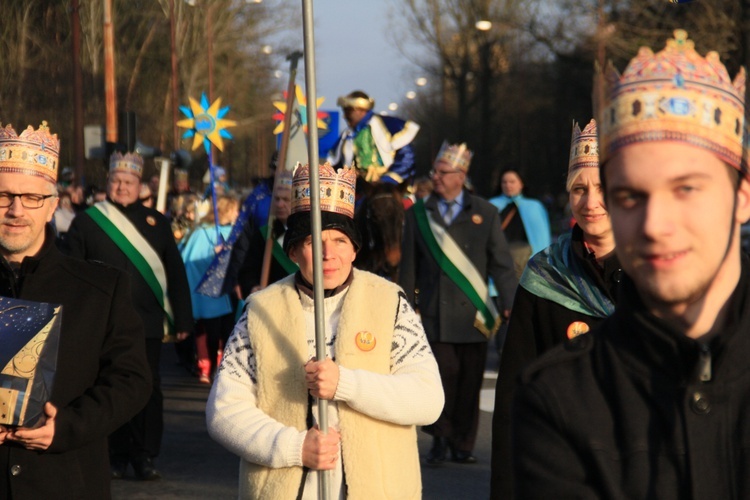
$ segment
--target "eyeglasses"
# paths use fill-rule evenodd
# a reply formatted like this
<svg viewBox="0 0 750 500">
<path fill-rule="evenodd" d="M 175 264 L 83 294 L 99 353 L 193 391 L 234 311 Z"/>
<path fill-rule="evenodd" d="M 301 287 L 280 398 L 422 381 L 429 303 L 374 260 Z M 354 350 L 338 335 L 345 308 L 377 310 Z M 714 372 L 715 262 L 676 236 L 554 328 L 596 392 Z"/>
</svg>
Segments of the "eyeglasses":
<svg viewBox="0 0 750 500">
<path fill-rule="evenodd" d="M 444 171 L 432 169 L 429 172 L 429 173 L 431 177 L 440 177 L 452 174 L 461 173 L 462 171 L 460 170 Z"/>
<path fill-rule="evenodd" d="M 43 206 L 46 199 L 58 196 L 53 194 L 47 195 L 29 193 L 20 193 L 22 194 L 4 192 L 0 192 L 0 208 L 8 208 L 13 204 L 16 198 L 20 198 L 22 206 L 27 209 L 37 209 Z"/>
</svg>

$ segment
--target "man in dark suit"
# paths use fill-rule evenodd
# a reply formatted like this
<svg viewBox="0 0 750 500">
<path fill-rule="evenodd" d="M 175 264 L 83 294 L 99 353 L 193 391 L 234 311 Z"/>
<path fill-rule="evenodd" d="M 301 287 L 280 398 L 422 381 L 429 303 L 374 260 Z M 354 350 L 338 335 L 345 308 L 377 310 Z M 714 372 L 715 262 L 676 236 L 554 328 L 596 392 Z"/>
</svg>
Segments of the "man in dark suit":
<svg viewBox="0 0 750 500">
<path fill-rule="evenodd" d="M 112 155 L 107 183 L 107 200 L 96 204 L 75 218 L 68 232 L 68 242 L 72 256 L 106 263 L 128 273 L 132 281 L 132 301 L 145 329 L 145 349 L 151 372 L 153 390 L 145 407 L 128 423 L 110 435 L 110 455 L 113 478 L 122 478 L 131 463 L 138 479 L 151 480 L 160 478 L 153 461 L 160 451 L 163 428 L 163 397 L 160 384 L 159 367 L 166 320 L 178 340 L 184 340 L 193 330 L 193 320 L 190 291 L 183 261 L 176 247 L 168 220 L 162 214 L 138 202 L 144 160 L 136 153 L 121 154 L 117 152 Z"/>
<path fill-rule="evenodd" d="M 407 212 L 399 282 L 418 311 L 439 366 L 446 400 L 444 410 L 435 424 L 424 429 L 434 437 L 433 447 L 427 457 L 428 464 L 439 464 L 446 460 L 449 447 L 455 462 L 474 463 L 473 449 L 477 434 L 479 411 L 479 400 L 489 337 L 499 328 L 500 316 L 507 317 L 517 282 L 507 243 L 503 234 L 497 209 L 488 202 L 463 190 L 472 154 L 464 145 L 449 145 L 445 142 L 438 155 L 431 173 L 435 191 L 425 200 L 420 200 Z M 489 276 L 493 279 L 499 291 L 500 313 L 489 295 L 487 284 Z"/>
<path fill-rule="evenodd" d="M 0 499 L 48 498 L 101 500 L 110 498 L 110 474 L 107 457 L 107 436 L 139 411 L 145 404 L 151 391 L 151 380 L 145 353 L 143 323 L 137 315 L 131 297 L 130 279 L 126 274 L 102 263 L 86 262 L 63 255 L 55 246 L 55 234 L 50 222 L 58 202 L 56 184 L 60 142 L 44 122 L 36 131 L 29 127 L 18 136 L 10 125 L 0 129 L 0 295 L 6 305 L 9 298 L 27 301 L 27 305 L 3 308 L 3 334 L 1 358 L 10 361 L 2 367 L 3 389 L 0 436 Z M 44 358 L 49 351 L 49 343 L 43 350 L 33 343 L 42 335 L 44 328 L 16 355 L 17 339 L 28 332 L 33 318 L 26 312 L 18 314 L 32 302 L 54 306 L 61 319 L 56 361 L 36 358 L 38 352 Z M 23 395 L 30 393 L 45 403 L 40 420 L 19 426 L 14 425 L 7 410 L 16 403 L 21 407 Z M 36 374 L 36 366 L 55 366 L 54 381 L 48 399 L 44 391 L 36 392 L 44 375 Z"/>
</svg>

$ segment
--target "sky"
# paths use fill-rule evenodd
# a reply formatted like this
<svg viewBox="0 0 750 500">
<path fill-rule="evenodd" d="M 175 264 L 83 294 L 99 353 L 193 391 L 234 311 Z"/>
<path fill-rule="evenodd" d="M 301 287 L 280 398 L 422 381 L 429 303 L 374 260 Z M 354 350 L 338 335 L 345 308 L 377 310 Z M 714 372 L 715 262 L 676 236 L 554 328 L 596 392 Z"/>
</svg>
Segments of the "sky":
<svg viewBox="0 0 750 500">
<path fill-rule="evenodd" d="M 398 0 L 314 0 L 316 77 L 317 95 L 326 99 L 319 108 L 324 110 L 337 109 L 336 100 L 354 90 L 362 90 L 375 99 L 375 112 L 387 111 L 389 103 L 400 103 L 406 100 L 405 94 L 411 90 L 418 91 L 415 81 L 420 73 L 388 38 L 395 33 L 389 23 L 388 14 Z M 300 66 L 297 84 L 304 86 L 305 79 L 304 67 Z M 399 116 L 398 110 L 390 114 Z"/>
</svg>

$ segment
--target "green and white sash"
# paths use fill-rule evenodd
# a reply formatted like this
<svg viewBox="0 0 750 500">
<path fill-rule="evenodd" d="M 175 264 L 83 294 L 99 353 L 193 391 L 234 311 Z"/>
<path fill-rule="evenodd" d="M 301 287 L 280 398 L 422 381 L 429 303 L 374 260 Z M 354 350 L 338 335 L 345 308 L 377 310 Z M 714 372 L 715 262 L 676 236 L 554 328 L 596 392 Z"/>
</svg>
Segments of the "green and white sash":
<svg viewBox="0 0 750 500">
<path fill-rule="evenodd" d="M 442 270 L 459 288 L 469 299 L 477 309 L 474 326 L 488 338 L 497 331 L 501 323 L 500 316 L 490 295 L 486 281 L 460 247 L 447 232 L 445 228 L 439 224 L 426 212 L 423 200 L 419 199 L 415 204 L 413 208 L 417 225 L 430 252 Z"/>
<path fill-rule="evenodd" d="M 86 211 L 94 221 L 110 238 L 127 257 L 139 272 L 153 292 L 165 313 L 170 329 L 173 329 L 173 319 L 172 308 L 168 298 L 166 272 L 159 256 L 153 248 L 127 217 L 108 201 L 97 203 Z"/>
<path fill-rule="evenodd" d="M 290 259 L 283 250 L 282 246 L 280 244 L 279 240 L 274 240 L 272 250 L 272 255 L 288 274 L 294 274 L 300 267 Z M 260 228 L 261 233 L 265 241 L 268 237 L 268 225 L 265 225 Z"/>
</svg>

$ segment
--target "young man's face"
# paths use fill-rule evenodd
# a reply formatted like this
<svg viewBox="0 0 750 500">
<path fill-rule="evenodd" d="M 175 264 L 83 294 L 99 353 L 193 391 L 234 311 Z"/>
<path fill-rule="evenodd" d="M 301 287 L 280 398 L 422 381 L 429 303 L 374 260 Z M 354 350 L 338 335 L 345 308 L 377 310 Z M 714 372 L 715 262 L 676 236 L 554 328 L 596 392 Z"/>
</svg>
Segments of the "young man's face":
<svg viewBox="0 0 750 500">
<path fill-rule="evenodd" d="M 724 283 L 733 287 L 739 275 L 739 224 L 750 216 L 750 190 L 746 181 L 737 192 L 735 174 L 720 160 L 706 150 L 681 143 L 664 141 L 639 143 L 622 147 L 605 166 L 607 200 L 620 263 L 635 283 L 647 305 L 667 308 L 677 313 L 705 297 Z"/>
</svg>

